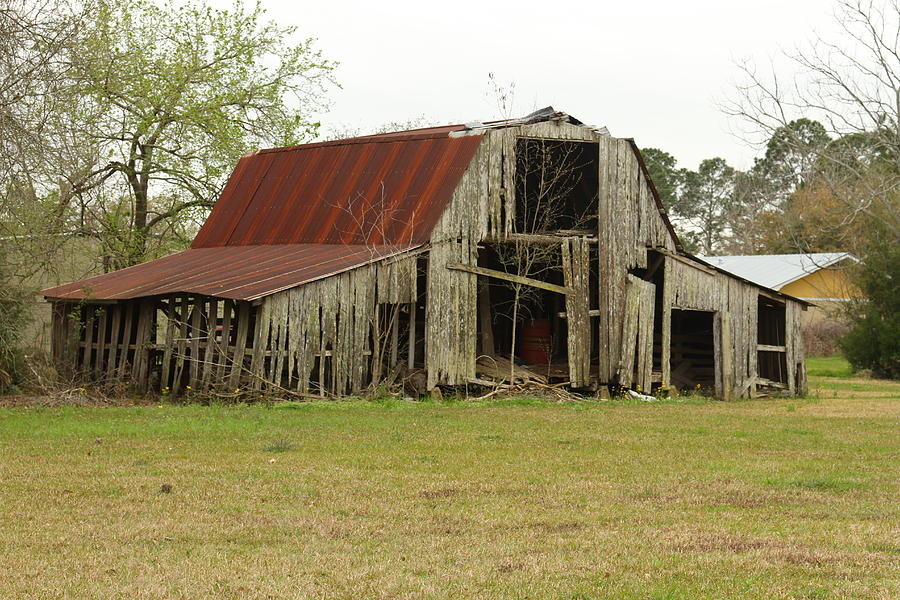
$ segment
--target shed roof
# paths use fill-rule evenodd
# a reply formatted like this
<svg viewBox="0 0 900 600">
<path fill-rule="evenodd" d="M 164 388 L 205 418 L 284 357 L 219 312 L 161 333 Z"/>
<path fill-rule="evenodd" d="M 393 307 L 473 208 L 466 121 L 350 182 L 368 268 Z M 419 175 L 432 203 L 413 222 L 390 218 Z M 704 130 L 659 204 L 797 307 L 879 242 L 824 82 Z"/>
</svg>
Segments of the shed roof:
<svg viewBox="0 0 900 600">
<path fill-rule="evenodd" d="M 778 290 L 787 285 L 819 270 L 831 267 L 847 259 L 858 260 L 848 252 L 827 253 L 760 255 L 711 256 L 701 258 L 711 264 L 724 270 L 765 287 Z"/>
<path fill-rule="evenodd" d="M 240 246 L 193 248 L 152 261 L 110 273 L 44 290 L 43 294 L 48 298 L 69 299 L 118 300 L 177 293 L 197 294 L 237 300 L 252 300 L 404 252 L 415 247 L 410 245 L 380 246 L 320 244 L 293 244 L 286 245 Z"/>
</svg>

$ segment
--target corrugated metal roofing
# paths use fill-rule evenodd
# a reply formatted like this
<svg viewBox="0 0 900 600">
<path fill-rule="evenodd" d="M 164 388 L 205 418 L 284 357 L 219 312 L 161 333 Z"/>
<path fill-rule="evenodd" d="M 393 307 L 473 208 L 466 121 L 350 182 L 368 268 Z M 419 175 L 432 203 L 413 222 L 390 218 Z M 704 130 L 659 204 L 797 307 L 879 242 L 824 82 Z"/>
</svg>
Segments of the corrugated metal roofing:
<svg viewBox="0 0 900 600">
<path fill-rule="evenodd" d="M 805 276 L 822 269 L 830 267 L 846 259 L 857 260 L 852 254 L 845 252 L 826 253 L 765 255 L 748 255 L 701 257 L 708 263 L 760 285 L 777 290 Z"/>
<path fill-rule="evenodd" d="M 177 293 L 198 294 L 238 300 L 251 300 L 331 275 L 409 250 L 414 246 L 376 246 L 317 244 L 297 244 L 291 245 L 241 246 L 202 248 L 193 248 L 152 261 L 110 273 L 45 290 L 43 294 L 49 298 L 72 299 L 118 300 Z"/>
<path fill-rule="evenodd" d="M 242 158 L 209 217 L 193 242 L 192 248 L 244 245 L 298 244 L 413 244 L 426 242 L 473 156 L 483 136 L 448 137 L 449 132 L 460 130 L 464 126 L 449 126 L 260 151 Z"/>
</svg>

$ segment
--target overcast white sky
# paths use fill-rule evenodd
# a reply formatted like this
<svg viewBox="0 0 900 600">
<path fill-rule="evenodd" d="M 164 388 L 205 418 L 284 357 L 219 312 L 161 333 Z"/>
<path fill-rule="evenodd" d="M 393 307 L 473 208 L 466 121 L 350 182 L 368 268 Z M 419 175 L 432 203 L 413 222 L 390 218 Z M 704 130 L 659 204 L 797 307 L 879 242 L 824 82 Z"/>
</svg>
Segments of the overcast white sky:
<svg viewBox="0 0 900 600">
<path fill-rule="evenodd" d="M 732 135 L 733 125 L 716 107 L 731 91 L 738 77 L 735 61 L 748 58 L 765 67 L 784 50 L 791 50 L 818 32 L 826 36 L 834 30 L 832 0 L 621 0 L 518 2 L 391 2 L 261 0 L 269 15 L 283 25 L 297 25 L 301 35 L 315 37 L 326 57 L 341 62 L 336 75 L 343 89 L 332 90 L 332 109 L 322 117 L 325 127 L 372 129 L 385 122 L 404 122 L 421 115 L 430 121 L 452 123 L 499 117 L 498 105 L 489 93 L 488 72 L 494 72 L 501 83 L 515 82 L 515 116 L 549 104 L 593 125 L 606 125 L 615 136 L 635 138 L 641 147 L 656 146 L 673 153 L 681 166 L 695 168 L 701 159 L 719 155 L 741 169 L 750 166 L 756 151 Z"/>
</svg>

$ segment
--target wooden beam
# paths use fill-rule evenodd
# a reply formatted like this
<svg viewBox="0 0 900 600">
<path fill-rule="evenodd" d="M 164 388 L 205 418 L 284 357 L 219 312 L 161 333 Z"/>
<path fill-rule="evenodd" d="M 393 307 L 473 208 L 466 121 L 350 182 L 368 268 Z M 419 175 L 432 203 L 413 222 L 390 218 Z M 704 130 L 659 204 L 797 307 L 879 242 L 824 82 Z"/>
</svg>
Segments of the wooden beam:
<svg viewBox="0 0 900 600">
<path fill-rule="evenodd" d="M 98 312 L 98 320 L 97 349 L 96 358 L 94 364 L 94 379 L 99 380 L 104 377 L 103 370 L 104 363 L 105 341 L 106 331 L 107 327 L 108 313 L 106 309 L 100 309 Z"/>
<path fill-rule="evenodd" d="M 204 302 L 199 296 L 194 298 L 194 305 L 191 313 L 190 344 L 189 384 L 193 389 L 198 387 L 198 381 L 200 361 L 199 352 L 199 344 L 201 332 L 201 321 Z"/>
<path fill-rule="evenodd" d="M 127 371 L 129 364 L 129 348 L 131 341 L 133 330 L 133 316 L 135 301 L 131 300 L 126 302 L 124 309 L 125 313 L 123 334 L 121 340 L 121 352 L 119 356 L 118 378 L 123 379 L 127 374 L 130 375 Z"/>
<path fill-rule="evenodd" d="M 117 355 L 121 341 L 119 336 L 121 327 L 122 307 L 116 304 L 112 309 L 112 318 L 108 359 L 107 368 L 107 381 L 113 381 L 116 379 L 117 369 Z"/>
<path fill-rule="evenodd" d="M 160 383 L 160 388 L 168 388 L 171 368 L 171 363 L 174 340 L 175 322 L 175 310 L 176 296 L 170 296 L 166 305 L 165 313 L 167 321 L 165 337 L 163 342 L 164 346 Z"/>
<path fill-rule="evenodd" d="M 598 238 L 594 236 L 589 237 L 578 235 L 579 236 L 565 235 L 540 234 L 512 233 L 501 236 L 488 236 L 483 238 L 482 242 L 488 244 L 502 244 L 520 242 L 528 243 L 557 245 L 568 239 L 582 239 L 589 243 L 598 243 Z"/>
<path fill-rule="evenodd" d="M 217 368 L 216 379 L 215 384 L 220 387 L 224 384 L 228 358 L 228 352 L 231 342 L 231 333 L 232 313 L 234 306 L 234 301 L 226 299 L 223 302 L 223 323 L 221 337 L 221 344 L 218 349 Z"/>
<path fill-rule="evenodd" d="M 486 268 L 456 263 L 447 264 L 448 269 L 458 270 L 521 284 L 565 295 L 573 293 L 570 288 L 557 285 L 538 280 L 528 278 Z"/>
<path fill-rule="evenodd" d="M 234 357 L 232 363 L 229 386 L 235 389 L 239 387 L 243 366 L 250 315 L 250 304 L 246 302 L 238 302 L 236 306 L 237 328 L 236 333 Z"/>
<path fill-rule="evenodd" d="M 411 371 L 415 366 L 416 332 L 417 308 L 417 301 L 415 301 L 410 304 L 409 336 L 408 367 Z"/>
<path fill-rule="evenodd" d="M 593 317 L 599 317 L 601 313 L 599 309 L 590 309 L 588 312 L 588 316 Z M 558 318 L 567 319 L 567 312 L 563 311 L 557 313 Z"/>
<path fill-rule="evenodd" d="M 778 352 L 782 352 L 782 353 L 786 352 L 786 346 L 758 344 L 756 349 L 759 351 Z"/>
<path fill-rule="evenodd" d="M 92 368 L 91 360 L 93 344 L 93 330 L 95 315 L 95 309 L 90 305 L 86 305 L 85 310 L 86 314 L 85 323 L 85 345 L 81 363 L 81 372 L 86 375 L 91 372 Z"/>
<path fill-rule="evenodd" d="M 390 349 L 390 364 L 392 368 L 398 364 L 399 344 L 399 334 L 400 304 L 394 304 L 391 311 L 392 319 L 391 326 Z"/>
<path fill-rule="evenodd" d="M 700 271 L 713 276 L 717 275 L 716 271 L 696 262 L 661 247 L 653 247 L 652 250 L 656 251 L 677 261 L 692 267 Z"/>
</svg>

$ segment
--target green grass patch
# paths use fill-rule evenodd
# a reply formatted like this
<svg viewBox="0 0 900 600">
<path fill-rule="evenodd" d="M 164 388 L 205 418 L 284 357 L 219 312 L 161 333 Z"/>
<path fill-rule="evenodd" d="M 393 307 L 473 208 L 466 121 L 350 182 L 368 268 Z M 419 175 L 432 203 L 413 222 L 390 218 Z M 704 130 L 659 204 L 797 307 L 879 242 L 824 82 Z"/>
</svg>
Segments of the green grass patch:
<svg viewBox="0 0 900 600">
<path fill-rule="evenodd" d="M 852 368 L 847 360 L 841 356 L 835 356 L 831 357 L 810 357 L 806 359 L 807 373 L 809 377 L 825 377 L 848 378 L 853 376 Z"/>
<path fill-rule="evenodd" d="M 852 383 L 858 390 L 833 390 L 814 398 L 720 402 L 698 397 L 650 403 L 630 400 L 559 402 L 530 398 L 475 402 L 461 400 L 412 402 L 401 398 L 243 406 L 0 408 L 0 598 L 526 598 L 900 598 L 896 568 L 900 486 L 895 476 L 900 414 L 890 383 L 815 375 L 814 380 Z"/>
</svg>

